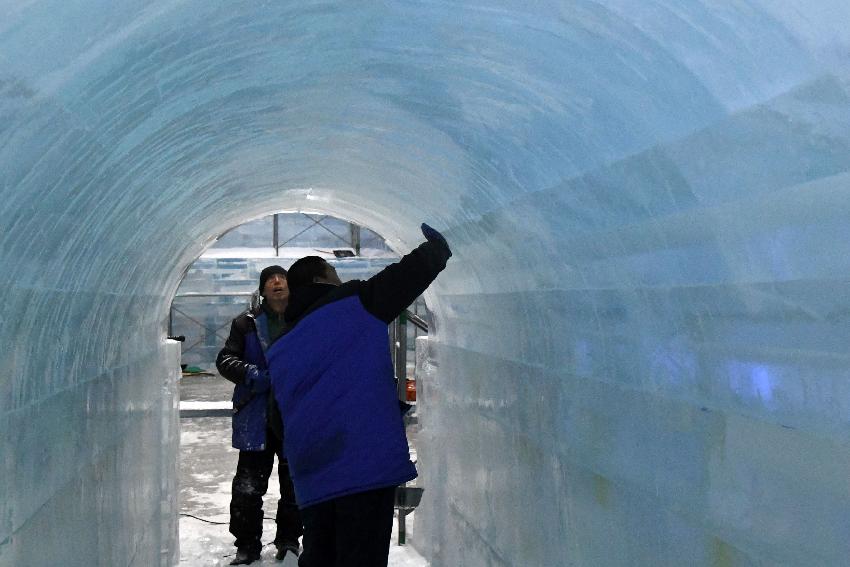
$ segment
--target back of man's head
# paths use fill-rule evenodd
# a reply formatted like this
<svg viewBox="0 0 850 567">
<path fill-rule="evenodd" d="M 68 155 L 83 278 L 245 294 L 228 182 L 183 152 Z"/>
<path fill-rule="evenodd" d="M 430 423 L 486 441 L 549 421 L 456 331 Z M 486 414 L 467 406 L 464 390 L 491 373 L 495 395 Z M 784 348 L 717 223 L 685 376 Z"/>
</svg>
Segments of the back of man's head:
<svg viewBox="0 0 850 567">
<path fill-rule="evenodd" d="M 323 278 L 326 274 L 328 264 L 323 258 L 316 256 L 306 256 L 293 263 L 287 274 L 287 278 L 289 289 L 292 290 L 312 284 L 316 277 Z"/>
</svg>

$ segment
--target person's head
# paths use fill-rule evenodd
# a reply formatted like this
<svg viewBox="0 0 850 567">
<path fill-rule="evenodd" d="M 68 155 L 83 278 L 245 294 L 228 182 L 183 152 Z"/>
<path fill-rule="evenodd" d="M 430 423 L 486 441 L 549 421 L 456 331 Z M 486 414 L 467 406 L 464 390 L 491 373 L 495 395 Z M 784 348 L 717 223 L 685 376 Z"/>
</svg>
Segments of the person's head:
<svg viewBox="0 0 850 567">
<path fill-rule="evenodd" d="M 260 275 L 259 286 L 259 293 L 265 300 L 282 301 L 287 299 L 289 295 L 289 289 L 287 279 L 287 271 L 279 265 L 274 265 L 263 269 Z"/>
<path fill-rule="evenodd" d="M 338 285 L 342 283 L 336 272 L 335 268 L 322 258 L 317 256 L 307 256 L 296 261 L 290 268 L 288 275 L 289 285 L 291 289 L 295 289 L 309 285 L 313 283 L 320 283 Z"/>
</svg>

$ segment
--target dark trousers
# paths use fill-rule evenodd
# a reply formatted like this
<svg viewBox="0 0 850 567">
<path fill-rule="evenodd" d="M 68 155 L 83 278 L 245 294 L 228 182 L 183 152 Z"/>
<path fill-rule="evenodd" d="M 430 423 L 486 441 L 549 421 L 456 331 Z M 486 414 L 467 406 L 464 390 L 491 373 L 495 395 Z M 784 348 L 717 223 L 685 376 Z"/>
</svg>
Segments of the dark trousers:
<svg viewBox="0 0 850 567">
<path fill-rule="evenodd" d="M 395 495 L 395 486 L 341 497 L 302 509 L 301 513 L 304 524 L 303 551 L 299 561 L 299 567 L 386 567 L 391 536 Z"/>
<path fill-rule="evenodd" d="M 282 443 L 270 430 L 267 434 L 266 450 L 260 451 L 240 451 L 236 472 L 232 485 L 232 497 L 230 505 L 230 533 L 236 537 L 235 547 L 259 551 L 262 547 L 261 540 L 263 525 L 262 498 L 266 493 L 275 455 L 278 455 L 278 469 L 281 495 L 277 506 L 275 544 L 296 543 L 303 532 L 300 515 L 297 507 L 288 465 L 282 454 Z"/>
</svg>

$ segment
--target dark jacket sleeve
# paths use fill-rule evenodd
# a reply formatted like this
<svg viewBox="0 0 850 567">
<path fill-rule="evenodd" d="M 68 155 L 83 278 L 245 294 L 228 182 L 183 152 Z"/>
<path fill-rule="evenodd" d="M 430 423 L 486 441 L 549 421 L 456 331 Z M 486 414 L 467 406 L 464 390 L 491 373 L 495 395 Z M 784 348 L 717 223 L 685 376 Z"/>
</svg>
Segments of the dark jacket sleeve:
<svg viewBox="0 0 850 567">
<path fill-rule="evenodd" d="M 446 245 L 437 241 L 427 241 L 402 258 L 399 262 L 392 264 L 361 284 L 359 293 L 360 299 L 367 311 L 388 324 L 400 315 L 418 296 L 422 294 L 444 268 L 451 253 Z"/>
<path fill-rule="evenodd" d="M 228 380 L 236 384 L 244 384 L 247 372 L 252 365 L 244 360 L 245 339 L 245 335 L 249 321 L 243 315 L 233 320 L 230 332 L 224 346 L 219 353 L 216 360 L 216 366 L 220 374 Z"/>
</svg>

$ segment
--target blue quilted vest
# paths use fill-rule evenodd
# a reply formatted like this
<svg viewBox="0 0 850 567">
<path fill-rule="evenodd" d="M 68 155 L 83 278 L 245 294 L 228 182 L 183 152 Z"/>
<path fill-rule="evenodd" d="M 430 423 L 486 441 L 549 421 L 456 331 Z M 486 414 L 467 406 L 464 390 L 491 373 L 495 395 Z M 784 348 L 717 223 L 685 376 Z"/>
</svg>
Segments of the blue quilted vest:
<svg viewBox="0 0 850 567">
<path fill-rule="evenodd" d="M 386 324 L 369 313 L 355 294 L 327 304 L 306 315 L 293 329 L 276 341 L 266 353 L 272 380 L 272 389 L 282 414 L 285 429 L 284 450 L 289 464 L 298 506 L 307 507 L 331 499 L 368 490 L 399 485 L 415 478 L 417 473 L 411 460 L 395 386 Z"/>
<path fill-rule="evenodd" d="M 249 387 L 238 383 L 234 388 L 233 399 L 234 413 L 232 421 L 232 446 L 237 449 L 247 451 L 258 451 L 266 449 L 267 408 L 268 394 L 254 394 Z M 266 357 L 264 353 L 268 346 L 268 333 L 267 318 L 264 312 L 255 317 L 256 333 L 245 334 L 244 357 L 246 362 L 256 365 L 261 372 L 267 369 Z"/>
</svg>

